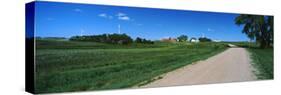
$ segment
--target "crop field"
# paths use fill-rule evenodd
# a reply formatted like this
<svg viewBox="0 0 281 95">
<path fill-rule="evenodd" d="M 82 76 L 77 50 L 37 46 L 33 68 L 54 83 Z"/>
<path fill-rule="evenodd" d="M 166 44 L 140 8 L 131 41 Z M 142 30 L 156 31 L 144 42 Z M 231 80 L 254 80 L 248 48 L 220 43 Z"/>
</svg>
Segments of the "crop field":
<svg viewBox="0 0 281 95">
<path fill-rule="evenodd" d="M 36 62 L 36 78 L 35 76 L 36 84 L 36 92 L 39 93 L 73 91 L 100 90 L 122 88 L 127 88 L 141 85 L 140 83 L 152 81 L 153 78 L 165 73 L 189 64 L 193 62 L 205 59 L 225 50 L 226 46 L 220 43 L 171 43 L 157 42 L 154 44 L 136 44 L 126 45 L 108 44 L 88 42 L 57 41 L 55 40 L 37 40 Z"/>
</svg>

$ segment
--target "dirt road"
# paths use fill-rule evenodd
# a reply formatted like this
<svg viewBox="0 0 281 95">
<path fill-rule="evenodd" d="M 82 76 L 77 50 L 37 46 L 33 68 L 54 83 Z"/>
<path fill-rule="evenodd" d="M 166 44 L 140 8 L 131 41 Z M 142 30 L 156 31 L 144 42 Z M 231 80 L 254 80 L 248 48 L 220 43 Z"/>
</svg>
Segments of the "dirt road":
<svg viewBox="0 0 281 95">
<path fill-rule="evenodd" d="M 186 85 L 200 84 L 215 83 L 233 82 L 246 81 L 255 80 L 256 78 L 252 71 L 253 71 L 253 67 L 251 66 L 250 61 L 249 53 L 243 48 L 230 48 L 225 51 L 221 53 L 207 59 L 206 60 L 197 62 L 179 69 L 173 71 L 166 74 L 162 75 L 163 78 L 141 87 L 154 87 L 165 86 Z"/>
</svg>

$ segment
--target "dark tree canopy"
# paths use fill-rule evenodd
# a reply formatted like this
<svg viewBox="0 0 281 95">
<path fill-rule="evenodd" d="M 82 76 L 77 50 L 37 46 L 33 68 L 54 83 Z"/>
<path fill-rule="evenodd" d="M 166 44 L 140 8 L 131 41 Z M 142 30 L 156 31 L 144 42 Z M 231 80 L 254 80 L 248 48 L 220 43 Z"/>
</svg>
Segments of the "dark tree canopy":
<svg viewBox="0 0 281 95">
<path fill-rule="evenodd" d="M 188 36 L 184 35 L 180 35 L 182 36 L 177 37 L 178 41 L 181 42 L 186 42 L 188 40 Z"/>
<path fill-rule="evenodd" d="M 238 26 L 243 25 L 243 29 L 242 32 L 246 34 L 250 39 L 254 40 L 254 39 L 259 43 L 261 48 L 265 48 L 270 47 L 271 44 L 273 44 L 273 16 L 269 16 L 255 15 L 242 15 L 244 14 L 237 16 L 235 19 L 235 24 L 240 25 Z"/>
<path fill-rule="evenodd" d="M 83 41 L 98 42 L 106 43 L 119 44 L 129 44 L 133 42 L 133 39 L 129 36 L 125 34 L 103 34 L 101 35 L 97 35 L 81 36 L 74 36 L 69 39 L 72 41 Z"/>
<path fill-rule="evenodd" d="M 211 42 L 212 40 L 206 37 L 201 37 L 197 39 L 201 42 Z"/>
<path fill-rule="evenodd" d="M 143 38 L 137 37 L 135 41 L 137 43 L 150 44 L 154 44 L 154 42 L 150 40 L 145 39 Z"/>
<path fill-rule="evenodd" d="M 142 43 L 142 39 L 138 37 L 137 37 L 135 41 L 137 43 Z"/>
</svg>

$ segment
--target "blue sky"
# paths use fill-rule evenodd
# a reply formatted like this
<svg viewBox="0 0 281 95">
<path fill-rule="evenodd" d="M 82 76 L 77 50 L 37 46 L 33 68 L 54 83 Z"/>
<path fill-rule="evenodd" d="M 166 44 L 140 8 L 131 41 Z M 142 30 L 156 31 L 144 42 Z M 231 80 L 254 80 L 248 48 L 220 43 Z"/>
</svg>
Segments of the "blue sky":
<svg viewBox="0 0 281 95">
<path fill-rule="evenodd" d="M 248 39 L 246 35 L 241 33 L 242 27 L 237 26 L 234 22 L 234 18 L 239 14 L 218 13 L 175 10 L 144 8 L 125 7 L 115 6 L 94 5 L 86 4 L 63 3 L 45 2 L 36 2 L 35 19 L 35 27 L 36 36 L 45 37 L 69 37 L 77 35 L 94 35 L 108 33 L 118 33 L 118 25 L 122 26 L 121 27 L 121 33 L 125 33 L 130 36 L 134 38 L 139 37 L 148 39 L 153 40 L 158 40 L 163 38 L 172 37 L 176 38 L 181 35 L 187 35 L 189 38 L 194 37 L 198 38 L 203 35 L 207 37 L 215 40 L 230 41 L 247 41 Z"/>
</svg>

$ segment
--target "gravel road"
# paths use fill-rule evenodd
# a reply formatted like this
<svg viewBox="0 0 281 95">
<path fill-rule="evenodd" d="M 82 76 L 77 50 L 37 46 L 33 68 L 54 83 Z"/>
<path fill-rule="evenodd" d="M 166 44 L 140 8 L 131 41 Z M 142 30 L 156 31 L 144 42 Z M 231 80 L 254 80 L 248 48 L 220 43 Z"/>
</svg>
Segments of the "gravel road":
<svg viewBox="0 0 281 95">
<path fill-rule="evenodd" d="M 235 48 L 230 48 L 223 52 L 216 55 L 205 60 L 194 63 L 181 68 L 162 75 L 163 78 L 155 81 L 149 84 L 142 86 L 143 87 L 151 87 L 168 86 L 185 85 L 204 84 L 217 83 L 234 82 L 247 81 L 256 80 L 256 78 L 254 74 L 253 73 L 253 68 L 251 65 L 251 60 L 249 56 L 249 54 L 246 49 L 237 47 Z"/>
</svg>

